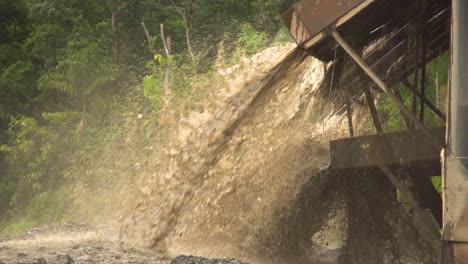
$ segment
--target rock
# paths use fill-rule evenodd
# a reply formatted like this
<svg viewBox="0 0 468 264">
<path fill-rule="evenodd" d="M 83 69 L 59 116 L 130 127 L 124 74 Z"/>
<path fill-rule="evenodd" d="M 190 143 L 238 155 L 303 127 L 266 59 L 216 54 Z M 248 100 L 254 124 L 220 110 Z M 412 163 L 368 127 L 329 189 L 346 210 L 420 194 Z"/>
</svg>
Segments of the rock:
<svg viewBox="0 0 468 264">
<path fill-rule="evenodd" d="M 68 264 L 74 264 L 75 262 L 71 256 L 67 254 L 63 255 L 59 255 L 57 256 L 57 260 L 59 263 Z"/>
<path fill-rule="evenodd" d="M 188 256 L 181 256 L 174 258 L 171 262 L 171 264 L 248 264 L 237 260 L 228 258 L 218 259 L 212 259 L 212 260 L 200 257 Z"/>
<path fill-rule="evenodd" d="M 34 260 L 33 259 L 32 264 L 47 264 L 47 261 L 45 259 L 41 258 L 38 258 Z"/>
<path fill-rule="evenodd" d="M 85 255 L 80 257 L 76 260 L 80 263 L 95 263 L 92 258 L 92 257 L 88 255 Z"/>
<path fill-rule="evenodd" d="M 27 256 L 28 255 L 22 252 L 19 253 L 17 253 L 17 257 L 19 258 L 23 258 Z"/>
</svg>

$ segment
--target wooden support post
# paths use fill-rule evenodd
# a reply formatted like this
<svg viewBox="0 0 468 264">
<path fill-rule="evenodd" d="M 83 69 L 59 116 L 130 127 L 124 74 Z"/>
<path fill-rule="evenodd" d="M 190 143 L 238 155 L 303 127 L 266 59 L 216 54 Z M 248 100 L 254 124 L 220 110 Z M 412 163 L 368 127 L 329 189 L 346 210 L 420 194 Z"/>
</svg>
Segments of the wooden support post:
<svg viewBox="0 0 468 264">
<path fill-rule="evenodd" d="M 346 105 L 347 115 L 348 121 L 348 125 L 350 136 L 350 137 L 354 137 L 354 131 L 352 115 L 352 107 L 350 97 L 348 93 L 348 92 L 345 91 Z"/>
<path fill-rule="evenodd" d="M 426 90 L 426 58 L 427 46 L 425 42 L 425 36 L 423 32 L 422 34 L 422 61 L 421 80 L 421 94 L 422 98 L 425 98 Z M 424 124 L 425 114 L 424 109 L 425 111 L 425 102 L 424 100 L 420 100 L 420 120 L 422 124 Z"/>
<path fill-rule="evenodd" d="M 418 90 L 419 84 L 419 66 L 418 68 L 419 62 L 419 56 L 420 52 L 419 48 L 420 44 L 420 39 L 418 34 L 415 38 L 416 38 L 415 43 L 415 51 L 416 49 L 415 56 L 415 63 L 416 67 L 414 73 L 414 78 L 413 85 L 416 91 Z M 415 94 L 413 94 L 412 99 L 412 111 L 415 116 L 416 116 L 417 112 L 417 98 Z"/>
<path fill-rule="evenodd" d="M 388 95 L 413 124 L 416 128 L 420 130 L 434 142 L 434 147 L 445 146 L 445 144 L 441 142 L 433 136 L 425 126 L 420 122 L 418 118 L 414 116 L 398 98 L 395 94 L 394 95 L 385 83 L 356 52 L 341 36 L 335 29 L 330 28 L 326 30 L 340 45 L 348 54 L 367 74 L 380 88 L 384 92 Z"/>
<path fill-rule="evenodd" d="M 374 101 L 374 99 L 370 90 L 369 87 L 365 87 L 364 90 L 366 98 L 371 114 L 377 133 L 378 134 L 383 134 L 383 129 L 379 119 L 378 115 Z"/>
<path fill-rule="evenodd" d="M 416 96 L 422 101 L 424 101 L 427 106 L 442 120 L 445 122 L 446 122 L 446 115 L 439 109 L 430 101 L 426 98 L 422 96 L 422 94 L 418 91 L 416 89 L 407 79 L 402 79 L 402 82 L 406 87 L 408 89 Z"/>
</svg>

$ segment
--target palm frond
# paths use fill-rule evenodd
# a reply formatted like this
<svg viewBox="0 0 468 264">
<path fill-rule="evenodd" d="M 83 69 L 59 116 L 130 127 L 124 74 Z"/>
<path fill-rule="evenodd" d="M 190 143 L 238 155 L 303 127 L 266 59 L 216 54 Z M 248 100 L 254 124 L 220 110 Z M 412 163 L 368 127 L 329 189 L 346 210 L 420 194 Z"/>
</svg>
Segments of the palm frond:
<svg viewBox="0 0 468 264">
<path fill-rule="evenodd" d="M 78 95 L 79 93 L 78 89 L 72 85 L 71 84 L 63 75 L 57 72 L 50 72 L 45 74 L 40 78 L 39 83 L 39 88 L 44 91 L 49 90 L 55 90 L 66 94 L 69 96 L 73 97 Z"/>
</svg>

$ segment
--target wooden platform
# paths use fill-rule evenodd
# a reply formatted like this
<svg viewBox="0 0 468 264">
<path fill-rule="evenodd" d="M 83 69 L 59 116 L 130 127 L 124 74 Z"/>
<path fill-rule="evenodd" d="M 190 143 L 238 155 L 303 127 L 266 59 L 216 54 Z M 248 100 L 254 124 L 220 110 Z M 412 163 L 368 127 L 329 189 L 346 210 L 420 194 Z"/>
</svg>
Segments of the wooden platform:
<svg viewBox="0 0 468 264">
<path fill-rule="evenodd" d="M 428 176 L 440 176 L 440 156 L 441 148 L 435 148 L 431 139 L 426 136 L 420 131 L 416 131 L 389 133 L 381 136 L 377 135 L 366 136 L 342 139 L 330 142 L 330 152 L 331 158 L 330 169 L 336 170 L 366 168 L 379 166 L 379 164 L 383 164 L 391 166 L 426 168 L 425 174 Z M 437 138 L 443 142 L 445 135 L 445 128 L 431 129 L 431 133 Z"/>
</svg>

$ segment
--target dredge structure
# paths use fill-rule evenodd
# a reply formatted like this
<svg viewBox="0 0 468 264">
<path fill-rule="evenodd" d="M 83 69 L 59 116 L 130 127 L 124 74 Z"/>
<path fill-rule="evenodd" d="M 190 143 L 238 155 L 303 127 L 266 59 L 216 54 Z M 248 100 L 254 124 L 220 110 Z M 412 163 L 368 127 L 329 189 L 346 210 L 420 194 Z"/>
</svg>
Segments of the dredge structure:
<svg viewBox="0 0 468 264">
<path fill-rule="evenodd" d="M 282 17 L 298 46 L 320 60 L 333 63 L 332 88 L 344 95 L 349 127 L 350 138 L 330 141 L 331 160 L 329 170 L 341 171 L 378 170 L 385 175 L 398 191 L 407 195 L 409 206 L 442 241 L 441 264 L 468 263 L 468 0 L 302 0 L 291 7 Z M 446 52 L 450 53 L 450 66 L 447 110 L 440 109 L 427 98 L 427 64 Z M 375 93 L 385 93 L 399 109 L 408 131 L 385 133 L 374 100 Z M 365 95 L 377 134 L 370 136 L 356 136 L 353 125 L 352 106 L 355 96 Z M 425 124 L 428 110 L 432 111 L 445 126 L 438 128 L 428 128 Z M 399 86 L 405 86 L 412 94 L 412 104 L 405 105 Z M 403 183 L 402 172 L 409 174 L 415 184 L 415 190 L 408 190 Z M 437 192 L 431 181 L 431 177 L 442 175 L 442 196 Z"/>
</svg>

